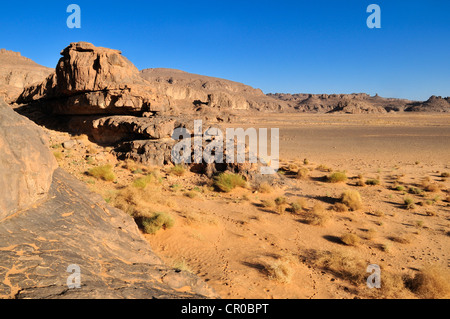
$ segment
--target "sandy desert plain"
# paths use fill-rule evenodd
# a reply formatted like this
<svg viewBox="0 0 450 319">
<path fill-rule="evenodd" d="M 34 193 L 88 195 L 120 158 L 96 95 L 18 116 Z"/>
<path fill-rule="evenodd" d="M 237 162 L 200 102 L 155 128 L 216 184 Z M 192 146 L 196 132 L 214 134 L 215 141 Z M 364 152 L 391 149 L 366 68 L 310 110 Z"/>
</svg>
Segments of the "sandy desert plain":
<svg viewBox="0 0 450 319">
<path fill-rule="evenodd" d="M 450 251 L 450 115 L 429 113 L 361 114 L 268 114 L 252 116 L 233 123 L 231 127 L 280 128 L 280 146 L 281 166 L 275 186 L 264 184 L 239 187 L 227 193 L 214 190 L 211 178 L 182 169 L 149 167 L 130 161 L 118 161 L 84 136 L 74 137 L 62 132 L 50 131 L 50 145 L 61 167 L 87 183 L 90 189 L 102 195 L 110 204 L 131 213 L 135 210 L 164 213 L 171 221 L 154 234 L 144 234 L 154 250 L 168 265 L 199 275 L 223 298 L 267 299 L 330 298 L 448 298 L 450 280 L 448 275 Z M 382 289 L 369 289 L 366 283 L 367 267 L 372 264 L 381 266 Z M 115 179 L 109 182 L 86 175 L 90 168 L 110 163 Z M 68 150 L 60 145 L 69 138 L 77 140 L 76 146 Z M 343 198 L 342 194 L 349 190 L 350 200 Z M 94 156 L 86 160 L 86 152 Z"/>
</svg>

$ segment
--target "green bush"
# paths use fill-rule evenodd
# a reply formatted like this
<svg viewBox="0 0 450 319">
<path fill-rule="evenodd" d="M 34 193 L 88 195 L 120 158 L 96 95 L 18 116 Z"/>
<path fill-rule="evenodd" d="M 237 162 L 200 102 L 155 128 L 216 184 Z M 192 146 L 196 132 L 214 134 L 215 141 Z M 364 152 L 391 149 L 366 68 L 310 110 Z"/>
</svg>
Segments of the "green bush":
<svg viewBox="0 0 450 319">
<path fill-rule="evenodd" d="M 214 186 L 220 190 L 224 192 L 230 192 L 237 187 L 241 187 L 245 188 L 247 184 L 246 181 L 243 176 L 237 174 L 231 173 L 223 173 L 215 177 L 214 182 Z"/>
<path fill-rule="evenodd" d="M 154 234 L 161 229 L 169 229 L 173 227 L 175 222 L 174 221 L 172 217 L 165 213 L 160 212 L 155 214 L 153 217 L 143 217 L 141 221 L 143 229 L 144 229 L 145 233 L 150 234 Z"/>
<path fill-rule="evenodd" d="M 345 182 L 347 180 L 347 176 L 345 172 L 334 172 L 327 177 L 327 181 L 331 183 Z"/>
<path fill-rule="evenodd" d="M 110 165 L 102 165 L 104 166 L 99 166 L 89 169 L 87 173 L 89 175 L 98 179 L 101 179 L 105 181 L 114 181 L 116 177 L 115 176 L 114 172 L 112 170 L 112 166 Z"/>
</svg>

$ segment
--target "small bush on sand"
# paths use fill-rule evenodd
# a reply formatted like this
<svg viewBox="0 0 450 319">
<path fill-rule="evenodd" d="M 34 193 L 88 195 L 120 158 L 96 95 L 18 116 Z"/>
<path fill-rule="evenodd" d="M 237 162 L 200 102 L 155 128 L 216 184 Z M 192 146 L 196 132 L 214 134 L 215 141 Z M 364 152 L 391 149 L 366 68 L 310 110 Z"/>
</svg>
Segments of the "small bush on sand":
<svg viewBox="0 0 450 319">
<path fill-rule="evenodd" d="M 309 170 L 306 168 L 300 168 L 298 171 L 296 178 L 299 179 L 306 179 L 309 175 Z"/>
<path fill-rule="evenodd" d="M 289 261 L 280 259 L 274 261 L 268 262 L 263 263 L 264 271 L 271 280 L 274 280 L 280 283 L 289 283 L 291 280 L 294 272 L 291 266 Z"/>
<path fill-rule="evenodd" d="M 57 161 L 58 159 L 58 161 L 63 159 L 63 155 L 61 151 L 57 151 L 53 152 L 53 154 L 56 159 Z"/>
<path fill-rule="evenodd" d="M 407 210 L 411 210 L 415 208 L 415 204 L 414 200 L 410 197 L 405 197 L 404 199 L 404 203 L 405 207 Z"/>
<path fill-rule="evenodd" d="M 173 227 L 174 226 L 174 222 L 173 218 L 169 215 L 165 213 L 159 212 L 161 213 L 155 213 L 153 217 L 142 217 L 140 222 L 146 234 L 154 234 L 161 229 L 169 229 Z"/>
<path fill-rule="evenodd" d="M 441 187 L 441 185 L 434 183 L 426 183 L 422 186 L 424 186 L 425 191 L 435 193 L 440 191 Z"/>
<path fill-rule="evenodd" d="M 408 278 L 406 281 L 406 287 L 410 289 L 414 293 L 420 297 L 426 299 L 446 299 L 450 298 L 450 274 L 448 269 L 446 268 L 435 266 L 427 266 L 418 273 L 412 278 Z"/>
<path fill-rule="evenodd" d="M 159 180 L 155 173 L 151 173 L 143 177 L 136 179 L 133 181 L 133 185 L 135 188 L 144 189 L 150 184 L 156 184 L 160 181 Z"/>
<path fill-rule="evenodd" d="M 243 176 L 237 174 L 231 173 L 223 173 L 215 177 L 214 182 L 214 186 L 221 191 L 226 192 L 230 192 L 237 187 L 240 187 L 245 188 L 247 184 Z"/>
<path fill-rule="evenodd" d="M 335 204 L 333 208 L 336 212 L 348 212 L 349 209 L 347 205 L 346 205 L 342 203 L 339 202 L 335 203 Z"/>
<path fill-rule="evenodd" d="M 360 195 L 358 191 L 347 190 L 343 192 L 341 196 L 340 201 L 350 209 L 353 211 L 356 211 L 362 208 L 362 200 Z"/>
<path fill-rule="evenodd" d="M 403 236 L 393 236 L 389 238 L 391 241 L 402 244 L 409 244 L 411 241 L 407 238 Z"/>
<path fill-rule="evenodd" d="M 380 185 L 380 180 L 378 179 L 369 179 L 364 182 L 368 185 L 375 186 Z"/>
<path fill-rule="evenodd" d="M 358 246 L 360 243 L 360 237 L 352 233 L 346 233 L 348 234 L 344 234 L 341 238 L 341 241 L 345 244 L 349 246 Z"/>
<path fill-rule="evenodd" d="M 416 187 L 410 187 L 409 189 L 409 193 L 416 195 L 421 195 L 423 192 L 424 191 Z"/>
<path fill-rule="evenodd" d="M 296 214 L 300 214 L 306 207 L 307 206 L 306 201 L 302 198 L 300 199 L 298 199 L 294 202 L 290 204 L 291 206 L 291 211 Z"/>
<path fill-rule="evenodd" d="M 275 207 L 275 205 L 274 201 L 268 200 L 263 200 L 261 203 L 261 205 L 265 208 L 271 208 Z"/>
<path fill-rule="evenodd" d="M 450 173 L 448 172 L 443 172 L 442 174 L 441 172 L 441 177 L 443 178 L 447 178 L 450 177 Z"/>
<path fill-rule="evenodd" d="M 181 165 L 176 165 L 170 168 L 170 174 L 180 177 L 184 175 L 186 173 L 186 169 Z"/>
<path fill-rule="evenodd" d="M 394 189 L 398 191 L 405 191 L 405 187 L 401 185 L 397 185 L 393 187 L 395 188 Z"/>
<path fill-rule="evenodd" d="M 99 166 L 89 169 L 87 173 L 90 176 L 94 177 L 98 179 L 101 179 L 105 181 L 114 181 L 116 177 L 115 176 L 114 172 L 112 170 L 112 166 L 110 165 L 102 165 L 104 166 Z"/>
<path fill-rule="evenodd" d="M 282 214 L 284 212 L 287 202 L 286 198 L 284 197 L 279 197 L 274 200 L 276 201 L 274 201 L 277 208 L 279 214 Z"/>
<path fill-rule="evenodd" d="M 327 224 L 330 219 L 329 215 L 324 211 L 324 208 L 322 204 L 318 203 L 313 208 L 311 212 L 306 217 L 304 221 L 306 224 L 314 226 L 324 226 Z"/>
<path fill-rule="evenodd" d="M 273 188 L 269 183 L 265 182 L 263 182 L 258 186 L 257 191 L 264 194 L 268 194 L 273 192 Z"/>
<path fill-rule="evenodd" d="M 336 183 L 343 182 L 347 181 L 347 176 L 345 172 L 335 172 L 327 176 L 327 181 L 330 183 Z"/>
</svg>

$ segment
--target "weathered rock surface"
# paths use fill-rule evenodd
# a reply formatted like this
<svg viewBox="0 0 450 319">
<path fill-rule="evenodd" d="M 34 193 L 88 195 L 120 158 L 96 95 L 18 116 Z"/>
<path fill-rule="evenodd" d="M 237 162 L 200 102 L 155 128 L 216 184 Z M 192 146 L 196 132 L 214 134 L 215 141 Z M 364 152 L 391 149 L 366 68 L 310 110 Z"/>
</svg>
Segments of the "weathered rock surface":
<svg viewBox="0 0 450 319">
<path fill-rule="evenodd" d="M 446 113 L 450 112 L 450 97 L 443 98 L 443 97 L 432 96 L 430 99 L 424 102 L 420 102 L 414 103 L 407 107 L 405 111 L 416 112 L 431 112 Z"/>
<path fill-rule="evenodd" d="M 389 98 L 383 98 L 378 96 L 372 96 L 363 93 L 359 94 L 291 94 L 277 93 L 268 95 L 284 102 L 288 105 L 285 109 L 297 112 L 314 113 L 337 113 L 360 114 L 365 114 L 376 113 L 381 114 L 393 111 L 402 111 L 412 102 L 408 100 Z"/>
<path fill-rule="evenodd" d="M 47 200 L 26 211 L 21 212 L 0 221 L 0 298 L 31 298 L 35 299 L 86 298 L 90 299 L 101 298 L 137 298 L 141 299 L 164 298 L 195 298 L 216 297 L 215 292 L 197 277 L 188 273 L 176 271 L 164 265 L 152 251 L 149 245 L 140 234 L 136 225 L 132 218 L 121 211 L 108 206 L 100 196 L 91 194 L 84 185 L 60 169 L 54 172 L 53 181 Z M 67 270 L 70 265 L 77 265 L 81 272 L 81 289 L 69 289 L 67 282 L 70 275 Z"/>
<path fill-rule="evenodd" d="M 25 87 L 37 82 L 40 82 L 55 70 L 40 65 L 25 57 L 22 57 L 20 53 L 1 49 L 0 52 L 0 98 L 4 98 L 8 102 L 14 101 L 18 97 Z"/>
<path fill-rule="evenodd" d="M 0 220 L 7 217 L 15 212 L 29 207 L 45 197 L 51 185 L 53 172 L 57 167 L 57 163 L 54 157 L 48 150 L 43 132 L 36 124 L 14 112 L 10 107 L 0 100 L 0 211 Z"/>
<path fill-rule="evenodd" d="M 211 77 L 188 73 L 183 71 L 171 69 L 156 68 L 141 70 L 141 76 L 145 79 L 162 94 L 167 95 L 172 106 L 176 107 L 184 112 L 188 111 L 205 109 L 209 112 L 220 112 L 249 110 L 266 111 L 277 111 L 283 108 L 284 104 L 277 100 L 264 94 L 260 89 L 256 89 L 244 84 L 227 80 Z"/>
<path fill-rule="evenodd" d="M 164 112 L 168 106 L 168 102 L 166 98 L 155 93 L 145 80 L 141 78 L 138 70 L 129 60 L 122 56 L 120 51 L 96 47 L 87 42 L 73 43 L 61 52 L 62 57 L 58 63 L 55 73 L 51 74 L 44 82 L 26 88 L 16 102 L 22 104 L 34 102 L 41 102 L 46 111 L 56 114 L 78 115 L 95 114 L 127 114 L 143 112 Z"/>
</svg>

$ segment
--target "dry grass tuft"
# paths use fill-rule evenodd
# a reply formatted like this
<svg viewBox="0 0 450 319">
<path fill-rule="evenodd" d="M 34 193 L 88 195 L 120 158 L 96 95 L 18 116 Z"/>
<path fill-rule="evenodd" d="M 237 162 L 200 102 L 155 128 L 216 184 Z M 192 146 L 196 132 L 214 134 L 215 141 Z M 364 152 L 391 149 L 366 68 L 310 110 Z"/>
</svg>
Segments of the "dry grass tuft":
<svg viewBox="0 0 450 319">
<path fill-rule="evenodd" d="M 342 193 L 342 194 L 340 199 L 342 204 L 346 205 L 347 207 L 353 211 L 356 211 L 361 209 L 363 205 L 362 202 L 361 196 L 359 192 L 351 190 L 347 190 Z"/>
<path fill-rule="evenodd" d="M 338 202 L 333 206 L 333 210 L 337 212 L 348 212 L 349 210 L 348 206 L 342 203 Z"/>
<path fill-rule="evenodd" d="M 306 224 L 314 226 L 325 226 L 328 222 L 330 220 L 330 216 L 326 213 L 324 208 L 322 204 L 319 203 L 314 206 L 312 210 L 306 217 L 304 221 Z"/>
<path fill-rule="evenodd" d="M 139 222 L 143 228 L 145 233 L 148 234 L 154 234 L 161 229 L 169 229 L 173 227 L 175 222 L 173 218 L 169 215 L 165 213 L 161 212 L 157 212 L 159 213 L 155 213 L 152 217 L 144 217 L 140 218 L 140 222 Z"/>
<path fill-rule="evenodd" d="M 299 179 L 304 179 L 308 178 L 309 174 L 309 170 L 306 168 L 300 168 L 297 173 L 296 178 Z"/>
<path fill-rule="evenodd" d="M 345 244 L 349 246 L 357 246 L 359 245 L 361 241 L 360 237 L 355 234 L 351 233 L 346 233 L 348 234 L 344 234 L 341 238 L 341 241 Z"/>
<path fill-rule="evenodd" d="M 327 181 L 330 183 L 335 183 L 344 182 L 348 180 L 347 176 L 345 172 L 335 172 L 327 176 Z"/>
<path fill-rule="evenodd" d="M 186 169 L 182 166 L 184 165 L 176 165 L 172 167 L 171 167 L 169 171 L 170 174 L 180 177 L 184 175 L 186 173 Z"/>
<path fill-rule="evenodd" d="M 412 278 L 406 279 L 406 285 L 409 289 L 420 297 L 424 299 L 446 299 L 450 298 L 450 274 L 448 269 L 446 268 L 435 266 L 427 266 Z"/>
<path fill-rule="evenodd" d="M 104 166 L 99 166 L 89 169 L 87 173 L 88 175 L 98 179 L 101 179 L 105 181 L 114 181 L 116 177 L 115 176 L 114 172 L 112 170 L 112 166 L 110 165 L 102 165 Z"/>
<path fill-rule="evenodd" d="M 247 183 L 243 176 L 237 174 L 231 173 L 222 173 L 214 178 L 214 186 L 221 191 L 226 192 L 230 192 L 237 187 L 247 188 Z"/>
<path fill-rule="evenodd" d="M 272 186 L 268 183 L 267 182 L 263 182 L 258 186 L 257 190 L 259 193 L 268 194 L 272 193 L 274 190 Z"/>
</svg>

